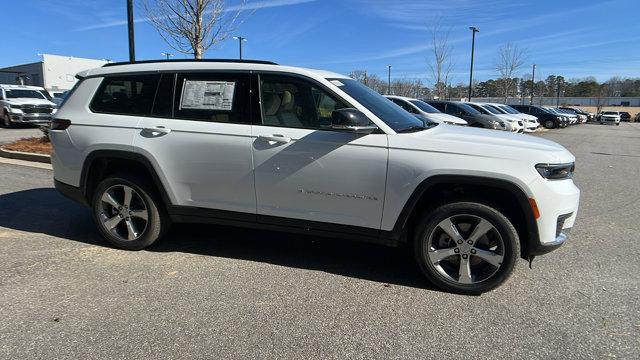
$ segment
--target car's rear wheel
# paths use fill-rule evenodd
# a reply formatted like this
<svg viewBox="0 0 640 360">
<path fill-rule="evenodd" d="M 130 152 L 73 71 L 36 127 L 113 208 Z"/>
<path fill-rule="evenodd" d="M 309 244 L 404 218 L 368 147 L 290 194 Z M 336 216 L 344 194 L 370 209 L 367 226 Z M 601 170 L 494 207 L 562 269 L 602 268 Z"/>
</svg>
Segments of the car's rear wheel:
<svg viewBox="0 0 640 360">
<path fill-rule="evenodd" d="M 511 274 L 519 255 L 519 241 L 517 231 L 507 218 L 496 209 L 479 203 L 467 202 L 458 202 L 444 205 L 424 215 L 415 232 L 414 245 L 414 254 L 420 268 L 426 277 L 437 286 L 448 291 L 466 294 L 477 294 L 491 290 L 502 284 Z"/>
<path fill-rule="evenodd" d="M 162 203 L 153 186 L 143 179 L 128 175 L 115 175 L 100 182 L 95 190 L 92 204 L 94 220 L 101 234 L 110 242 L 120 248 L 131 250 L 139 250 L 151 245 L 164 235 L 170 225 L 170 221 Z"/>
<path fill-rule="evenodd" d="M 544 124 L 545 128 L 550 129 L 555 127 L 555 125 L 554 121 L 550 120 L 546 120 Z"/>
</svg>

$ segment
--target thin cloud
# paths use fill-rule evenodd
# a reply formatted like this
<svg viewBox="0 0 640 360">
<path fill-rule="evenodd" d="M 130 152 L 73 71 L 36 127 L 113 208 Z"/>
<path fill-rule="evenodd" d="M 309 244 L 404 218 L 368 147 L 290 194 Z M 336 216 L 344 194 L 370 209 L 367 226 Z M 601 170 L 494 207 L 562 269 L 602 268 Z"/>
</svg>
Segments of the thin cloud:
<svg viewBox="0 0 640 360">
<path fill-rule="evenodd" d="M 228 6 L 224 11 L 251 10 L 255 10 L 278 7 L 290 6 L 319 1 L 317 0 L 264 0 L 260 1 L 257 1 L 245 4 L 244 6 L 240 5 Z M 127 24 L 127 20 L 115 20 L 78 28 L 73 31 L 85 31 L 123 26 Z M 149 19 L 145 18 L 136 18 L 133 23 L 145 23 L 149 22 Z"/>
</svg>

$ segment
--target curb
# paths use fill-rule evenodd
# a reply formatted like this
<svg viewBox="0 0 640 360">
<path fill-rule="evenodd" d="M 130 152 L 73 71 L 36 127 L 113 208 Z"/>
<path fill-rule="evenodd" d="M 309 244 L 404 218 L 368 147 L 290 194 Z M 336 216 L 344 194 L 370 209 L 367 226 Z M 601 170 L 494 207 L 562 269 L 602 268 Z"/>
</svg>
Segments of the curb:
<svg viewBox="0 0 640 360">
<path fill-rule="evenodd" d="M 51 158 L 49 155 L 23 152 L 7 150 L 0 147 L 0 157 L 28 161 L 44 163 L 51 164 Z"/>
</svg>

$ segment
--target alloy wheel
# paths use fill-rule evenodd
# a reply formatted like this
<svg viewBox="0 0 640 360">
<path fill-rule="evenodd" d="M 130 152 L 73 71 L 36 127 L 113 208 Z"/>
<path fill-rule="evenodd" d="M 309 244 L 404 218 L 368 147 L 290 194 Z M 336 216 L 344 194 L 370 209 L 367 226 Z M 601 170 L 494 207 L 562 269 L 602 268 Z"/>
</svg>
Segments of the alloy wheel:
<svg viewBox="0 0 640 360">
<path fill-rule="evenodd" d="M 449 281 L 465 285 L 479 283 L 488 279 L 498 272 L 505 256 L 505 245 L 502 237 L 493 224 L 487 220 L 478 216 L 465 214 L 451 216 L 440 222 L 429 235 L 426 251 L 428 259 L 440 276 Z"/>
<path fill-rule="evenodd" d="M 122 241 L 129 241 L 138 239 L 145 233 L 149 219 L 149 212 L 144 200 L 137 191 L 126 185 L 119 184 L 110 187 L 104 191 L 100 198 L 98 208 L 100 221 L 104 229 Z"/>
<path fill-rule="evenodd" d="M 9 114 L 5 113 L 3 117 L 4 122 L 4 126 L 7 128 L 11 127 L 11 122 Z"/>
</svg>

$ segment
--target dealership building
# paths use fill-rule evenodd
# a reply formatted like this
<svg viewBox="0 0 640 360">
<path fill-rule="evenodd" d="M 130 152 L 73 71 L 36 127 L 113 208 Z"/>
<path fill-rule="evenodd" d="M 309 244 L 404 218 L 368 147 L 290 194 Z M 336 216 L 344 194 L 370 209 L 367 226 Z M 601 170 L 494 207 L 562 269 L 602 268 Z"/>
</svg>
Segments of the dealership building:
<svg viewBox="0 0 640 360">
<path fill-rule="evenodd" d="M 43 60 L 36 62 L 0 68 L 0 84 L 22 84 L 42 87 L 50 91 L 63 91 L 71 89 L 76 81 L 75 75 L 79 72 L 93 68 L 100 67 L 109 62 L 108 60 L 102 60 L 46 54 L 41 54 Z"/>
</svg>

